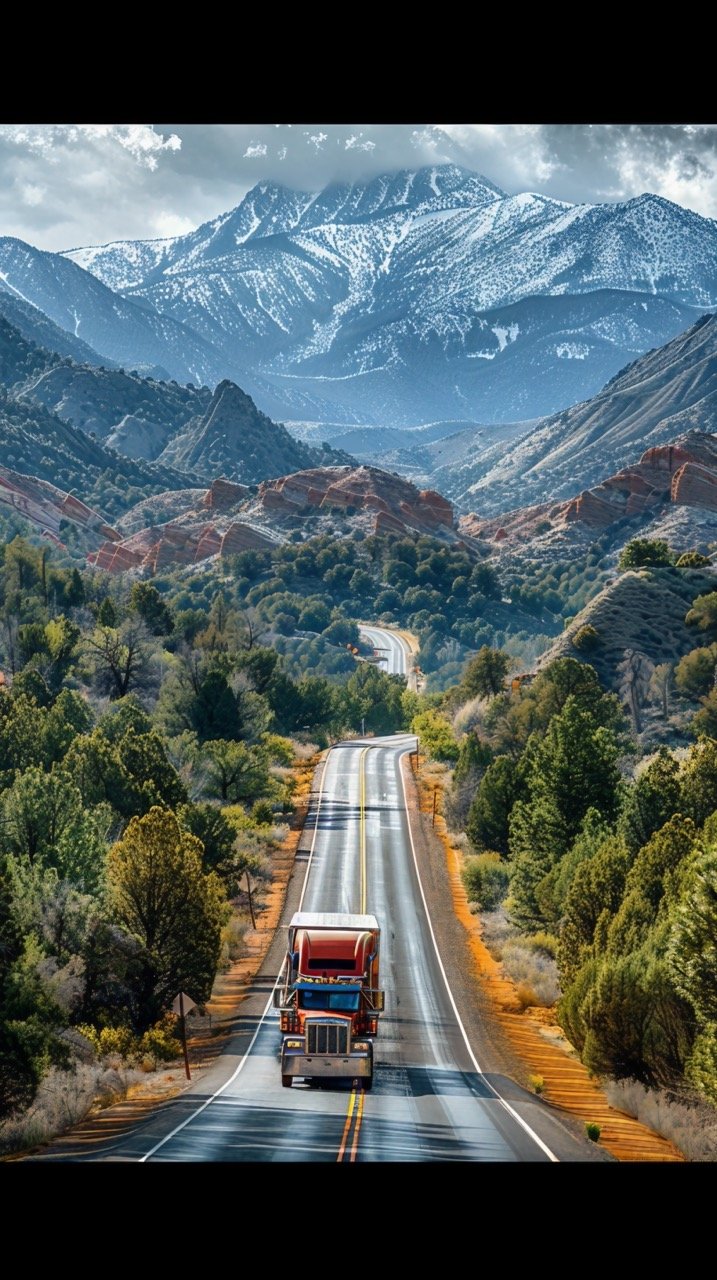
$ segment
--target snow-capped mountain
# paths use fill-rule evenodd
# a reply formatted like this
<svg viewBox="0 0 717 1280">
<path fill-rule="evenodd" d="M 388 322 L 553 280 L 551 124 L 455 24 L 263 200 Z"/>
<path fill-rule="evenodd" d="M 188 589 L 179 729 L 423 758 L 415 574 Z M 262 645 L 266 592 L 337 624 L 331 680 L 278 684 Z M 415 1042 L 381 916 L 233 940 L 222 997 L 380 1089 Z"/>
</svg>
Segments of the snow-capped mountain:
<svg viewBox="0 0 717 1280">
<path fill-rule="evenodd" d="M 487 179 L 453 164 L 391 174 L 362 183 L 332 184 L 318 192 L 297 192 L 269 182 L 257 185 L 234 210 L 181 237 L 73 249 L 63 258 L 96 278 L 161 327 L 173 321 L 204 344 L 205 362 L 240 380 L 269 412 L 292 419 L 401 425 L 456 418 L 498 422 L 547 414 L 592 394 L 621 367 L 651 347 L 664 343 L 717 303 L 717 223 L 650 194 L 620 204 L 572 205 L 533 193 L 508 196 Z M 88 325 L 82 336 L 96 348 L 118 358 Z M 194 367 L 175 330 L 175 359 Z"/>
<path fill-rule="evenodd" d="M 226 363 L 197 333 L 187 329 L 179 319 L 160 314 L 140 298 L 135 301 L 120 295 L 63 255 L 41 251 L 13 237 L 0 237 L 0 289 L 38 308 L 57 325 L 85 342 L 111 362 L 185 382 L 216 383 Z"/>
</svg>

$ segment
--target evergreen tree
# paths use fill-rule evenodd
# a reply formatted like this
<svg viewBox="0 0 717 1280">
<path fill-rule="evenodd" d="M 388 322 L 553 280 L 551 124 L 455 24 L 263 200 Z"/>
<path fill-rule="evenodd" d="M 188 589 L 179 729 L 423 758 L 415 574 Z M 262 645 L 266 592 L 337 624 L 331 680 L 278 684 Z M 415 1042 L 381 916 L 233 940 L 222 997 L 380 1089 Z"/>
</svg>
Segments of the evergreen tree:
<svg viewBox="0 0 717 1280">
<path fill-rule="evenodd" d="M 660 829 L 680 807 L 681 788 L 679 778 L 679 764 L 666 747 L 661 747 L 656 756 L 630 787 L 625 791 L 618 826 L 619 833 L 624 837 L 627 848 L 633 856 L 646 844 L 654 832 Z"/>
<path fill-rule="evenodd" d="M 487 849 L 507 854 L 509 847 L 509 821 L 513 806 L 520 794 L 520 785 L 515 762 L 509 756 L 498 756 L 489 766 L 481 780 L 470 808 L 466 830 L 473 847 L 477 852 Z"/>
<path fill-rule="evenodd" d="M 142 818 L 132 818 L 121 840 L 114 845 L 108 854 L 108 879 L 111 909 L 116 921 L 139 942 L 141 950 L 129 975 L 132 1001 L 131 1013 L 136 1030 L 143 1031 L 155 1023 L 181 990 L 200 1004 L 210 996 L 219 957 L 221 931 L 226 915 L 226 898 L 220 882 L 214 873 L 205 874 L 202 865 L 203 848 L 197 837 L 181 830 L 173 813 L 155 806 Z"/>
</svg>

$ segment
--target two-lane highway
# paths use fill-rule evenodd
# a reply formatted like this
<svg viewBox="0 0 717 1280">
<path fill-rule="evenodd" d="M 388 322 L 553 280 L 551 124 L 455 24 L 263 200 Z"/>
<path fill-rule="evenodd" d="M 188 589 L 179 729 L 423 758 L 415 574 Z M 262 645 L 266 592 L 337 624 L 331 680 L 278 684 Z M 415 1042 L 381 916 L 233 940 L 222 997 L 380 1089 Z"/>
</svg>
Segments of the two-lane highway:
<svg viewBox="0 0 717 1280">
<path fill-rule="evenodd" d="M 414 737 L 399 736 L 342 743 L 329 751 L 309 821 L 311 847 L 296 865 L 303 882 L 301 900 L 288 907 L 283 924 L 298 905 L 305 911 L 372 912 L 381 925 L 381 983 L 386 991 L 386 1008 L 375 1045 L 375 1078 L 371 1093 L 341 1081 L 321 1086 L 295 1082 L 292 1089 L 281 1088 L 278 1017 L 272 1006 L 271 989 L 279 967 L 279 943 L 270 953 L 276 962 L 270 978 L 267 963 L 262 1007 L 256 1007 L 250 1041 L 245 1027 L 240 1052 L 236 1041 L 201 1082 L 147 1122 L 86 1158 L 151 1161 L 552 1161 L 557 1141 L 561 1158 L 581 1159 L 581 1146 L 534 1098 L 515 1089 L 510 1103 L 500 1098 L 481 1070 L 463 1028 L 434 939 L 420 877 L 412 828 L 406 809 L 406 775 L 402 761 L 415 744 Z M 77 1159 L 77 1152 L 58 1152 L 54 1158 Z"/>
<path fill-rule="evenodd" d="M 379 654 L 378 666 L 390 674 L 402 675 L 406 677 L 409 687 L 415 689 L 414 656 L 410 646 L 402 634 L 391 629 L 359 624 L 360 636 L 371 645 Z"/>
</svg>

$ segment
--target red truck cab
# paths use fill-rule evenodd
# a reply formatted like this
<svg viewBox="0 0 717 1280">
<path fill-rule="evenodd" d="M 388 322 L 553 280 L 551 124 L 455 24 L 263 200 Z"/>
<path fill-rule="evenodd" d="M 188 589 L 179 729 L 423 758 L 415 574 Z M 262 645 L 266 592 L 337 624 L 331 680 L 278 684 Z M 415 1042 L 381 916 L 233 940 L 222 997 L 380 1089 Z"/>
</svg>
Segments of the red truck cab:
<svg viewBox="0 0 717 1280">
<path fill-rule="evenodd" d="M 281 1056 L 282 1085 L 289 1088 L 295 1078 L 313 1079 L 330 1078 L 362 1079 L 365 1089 L 370 1089 L 373 1077 L 373 1038 L 378 1032 L 378 1018 L 384 1007 L 384 993 L 378 989 L 380 929 L 375 916 L 334 913 L 297 913 L 291 920 L 285 964 L 275 995 L 283 1038 Z"/>
</svg>

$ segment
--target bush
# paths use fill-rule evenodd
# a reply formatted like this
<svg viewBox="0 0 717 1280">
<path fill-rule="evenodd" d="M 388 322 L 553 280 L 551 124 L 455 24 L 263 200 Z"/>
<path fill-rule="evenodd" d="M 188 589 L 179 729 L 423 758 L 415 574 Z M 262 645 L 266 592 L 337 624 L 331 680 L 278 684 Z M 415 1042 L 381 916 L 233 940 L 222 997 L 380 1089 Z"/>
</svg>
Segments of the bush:
<svg viewBox="0 0 717 1280">
<path fill-rule="evenodd" d="M 83 1036 L 90 1042 L 98 1058 L 104 1058 L 110 1056 L 117 1056 L 128 1059 L 136 1053 L 138 1041 L 129 1028 L 125 1027 L 105 1027 L 100 1029 L 90 1025 L 83 1025 L 77 1028 Z"/>
<path fill-rule="evenodd" d="M 103 1059 L 117 1056 L 128 1062 L 142 1064 L 145 1059 L 151 1058 L 155 1061 L 174 1061 L 182 1052 L 181 1044 L 174 1034 L 179 1021 L 173 1013 L 167 1013 L 151 1028 L 140 1037 L 135 1036 L 128 1027 L 106 1027 L 99 1029 L 90 1025 L 83 1025 L 77 1029 L 91 1044 L 98 1058 Z"/>
<path fill-rule="evenodd" d="M 599 634 L 595 627 L 587 623 L 579 628 L 572 638 L 572 643 L 575 648 L 582 652 L 588 652 L 593 650 L 599 643 Z"/>
<path fill-rule="evenodd" d="M 557 967 L 555 961 L 543 952 L 527 945 L 525 938 L 508 939 L 503 947 L 501 960 L 506 973 L 516 982 L 518 999 L 523 1007 L 535 1006 L 552 1007 L 560 995 Z"/>
<path fill-rule="evenodd" d="M 493 911 L 497 909 L 505 897 L 508 889 L 509 879 L 508 870 L 498 853 L 487 852 L 467 859 L 462 871 L 462 877 L 469 899 L 478 903 L 482 911 Z"/>
<path fill-rule="evenodd" d="M 596 1143 L 598 1142 L 601 1134 L 601 1127 L 597 1123 L 591 1122 L 585 1122 L 585 1128 L 587 1137 L 592 1141 Z"/>
<path fill-rule="evenodd" d="M 528 1083 L 535 1094 L 538 1095 L 542 1094 L 545 1086 L 544 1078 L 539 1075 L 530 1075 L 528 1079 Z"/>
<path fill-rule="evenodd" d="M 251 817 L 254 823 L 258 825 L 271 825 L 274 819 L 274 815 L 272 806 L 268 800 L 257 800 L 252 807 L 251 813 Z"/>
<path fill-rule="evenodd" d="M 696 698 L 708 694 L 713 684 L 717 662 L 717 645 L 713 644 L 705 647 L 697 647 L 681 658 L 677 665 L 675 672 L 675 684 L 679 692 L 688 697 Z"/>
<path fill-rule="evenodd" d="M 182 1052 L 182 1044 L 174 1034 L 178 1027 L 179 1020 L 174 1014 L 168 1013 L 151 1028 L 143 1034 L 139 1043 L 139 1053 L 143 1060 L 148 1057 L 158 1061 L 165 1062 L 174 1061 Z"/>
<path fill-rule="evenodd" d="M 657 539 L 644 539 L 636 538 L 629 542 L 620 554 L 618 565 L 620 571 L 645 567 L 663 567 L 670 566 L 673 562 L 673 554 L 665 541 Z"/>
</svg>

